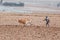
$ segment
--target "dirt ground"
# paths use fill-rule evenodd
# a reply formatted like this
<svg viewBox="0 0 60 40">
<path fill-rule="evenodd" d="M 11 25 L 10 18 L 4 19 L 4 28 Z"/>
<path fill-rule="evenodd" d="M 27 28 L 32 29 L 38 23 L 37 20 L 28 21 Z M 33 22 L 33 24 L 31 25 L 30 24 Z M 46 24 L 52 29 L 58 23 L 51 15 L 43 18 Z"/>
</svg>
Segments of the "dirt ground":
<svg viewBox="0 0 60 40">
<path fill-rule="evenodd" d="M 1 15 L 0 13 L 0 40 L 60 40 L 60 14 L 11 14 L 10 13 L 6 14 L 2 13 Z M 23 24 L 18 23 L 18 20 L 21 18 L 28 18 L 32 19 L 32 24 L 34 25 L 28 26 L 23 26 Z M 48 15 L 48 16 L 50 20 L 50 26 L 48 27 L 45 26 L 45 21 L 43 21 L 45 17 L 46 16 L 47 16 Z"/>
</svg>

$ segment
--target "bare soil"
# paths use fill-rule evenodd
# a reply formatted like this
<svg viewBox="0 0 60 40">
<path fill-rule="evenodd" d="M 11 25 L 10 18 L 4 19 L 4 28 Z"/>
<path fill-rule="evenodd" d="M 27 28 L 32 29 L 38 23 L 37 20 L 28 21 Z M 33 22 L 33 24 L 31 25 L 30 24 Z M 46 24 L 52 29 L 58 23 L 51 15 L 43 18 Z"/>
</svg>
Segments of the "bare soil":
<svg viewBox="0 0 60 40">
<path fill-rule="evenodd" d="M 34 13 L 36 14 L 16 14 L 12 13 L 14 14 L 7 13 L 4 13 L 0 14 L 0 40 L 60 40 L 60 14 L 43 14 L 42 13 L 38 14 Z M 34 25 L 29 26 L 25 26 L 22 24 L 18 23 L 18 20 L 21 18 L 26 18 L 24 17 L 32 19 L 32 24 Z M 48 15 L 48 16 L 50 20 L 50 25 L 51 26 L 47 27 L 46 28 L 45 21 L 43 21 L 45 17 L 46 16 L 47 16 Z"/>
</svg>

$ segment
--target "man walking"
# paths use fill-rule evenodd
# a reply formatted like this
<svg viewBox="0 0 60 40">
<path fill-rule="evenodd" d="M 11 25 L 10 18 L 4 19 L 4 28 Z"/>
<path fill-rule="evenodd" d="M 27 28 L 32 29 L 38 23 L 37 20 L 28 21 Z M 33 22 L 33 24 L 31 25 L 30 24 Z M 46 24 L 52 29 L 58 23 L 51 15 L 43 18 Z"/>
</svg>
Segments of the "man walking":
<svg viewBox="0 0 60 40">
<path fill-rule="evenodd" d="M 43 20 L 46 21 L 46 27 L 49 27 L 49 21 L 50 21 L 48 17 L 47 15 L 46 18 Z"/>
</svg>

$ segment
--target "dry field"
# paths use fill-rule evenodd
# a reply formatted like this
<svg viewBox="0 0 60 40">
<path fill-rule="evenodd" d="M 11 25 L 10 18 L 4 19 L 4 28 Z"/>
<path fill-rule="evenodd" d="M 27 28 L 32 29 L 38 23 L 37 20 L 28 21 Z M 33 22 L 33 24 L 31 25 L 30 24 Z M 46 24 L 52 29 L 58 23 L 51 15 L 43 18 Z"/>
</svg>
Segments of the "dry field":
<svg viewBox="0 0 60 40">
<path fill-rule="evenodd" d="M 0 14 L 0 40 L 60 40 L 60 14 L 49 14 L 45 13 L 45 14 L 40 13 L 39 15 L 39 13 L 35 14 L 37 13 L 29 14 L 21 14 L 17 13 L 19 14 L 13 13 L 14 14 L 10 13 L 4 13 L 0 12 L 3 14 Z M 23 24 L 19 23 L 18 20 L 22 18 L 30 18 L 32 20 L 32 24 L 34 25 L 28 26 L 23 26 Z M 43 21 L 45 17 L 46 15 L 47 17 L 47 14 L 50 20 L 50 27 L 46 27 L 45 25 L 45 21 Z"/>
</svg>

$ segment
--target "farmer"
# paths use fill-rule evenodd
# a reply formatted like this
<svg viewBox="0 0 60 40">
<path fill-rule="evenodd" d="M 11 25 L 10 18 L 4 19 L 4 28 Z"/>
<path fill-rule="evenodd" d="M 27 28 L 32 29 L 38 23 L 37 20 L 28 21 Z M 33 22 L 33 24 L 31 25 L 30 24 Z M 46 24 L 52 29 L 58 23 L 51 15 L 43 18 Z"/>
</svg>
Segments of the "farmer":
<svg viewBox="0 0 60 40">
<path fill-rule="evenodd" d="M 46 21 L 46 27 L 49 27 L 49 19 L 47 15 L 46 18 L 43 20 Z"/>
</svg>

